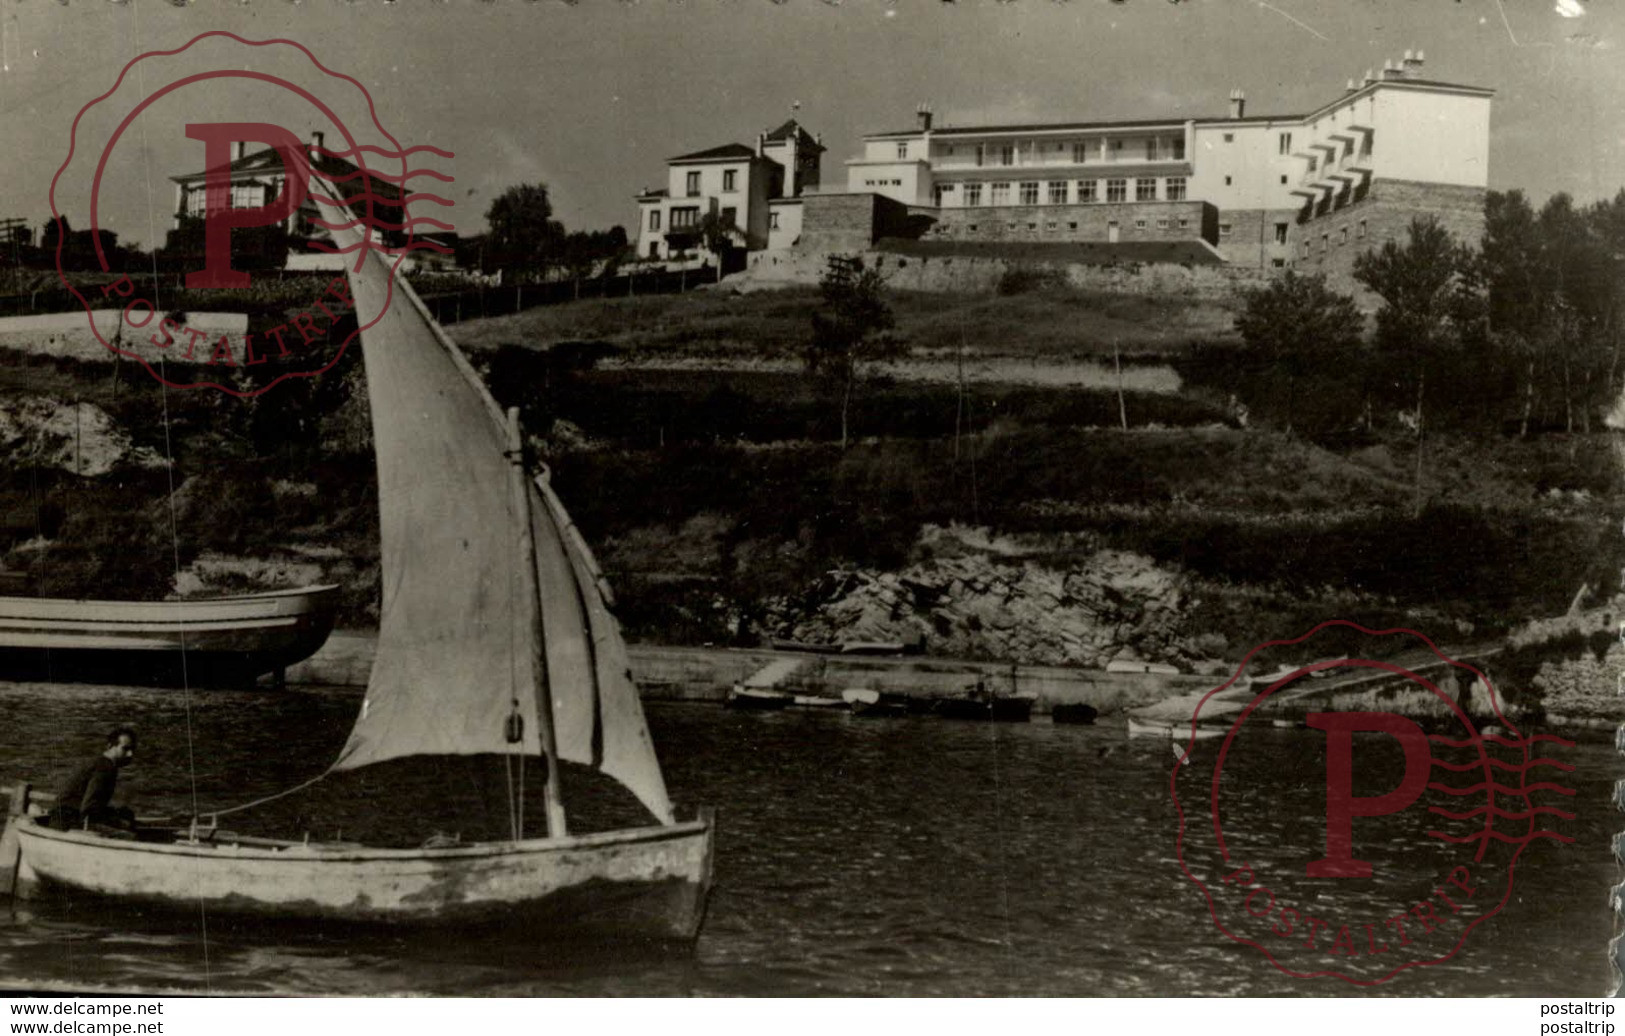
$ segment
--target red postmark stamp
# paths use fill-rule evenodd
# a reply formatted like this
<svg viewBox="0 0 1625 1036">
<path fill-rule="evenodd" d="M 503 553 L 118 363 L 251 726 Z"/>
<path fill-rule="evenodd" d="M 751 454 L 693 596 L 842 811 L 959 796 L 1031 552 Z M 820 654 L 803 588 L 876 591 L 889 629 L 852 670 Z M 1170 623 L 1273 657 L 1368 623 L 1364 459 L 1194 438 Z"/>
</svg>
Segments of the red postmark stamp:
<svg viewBox="0 0 1625 1036">
<path fill-rule="evenodd" d="M 1573 842 L 1560 828 L 1575 816 L 1560 806 L 1574 791 L 1553 779 L 1574 768 L 1549 754 L 1574 743 L 1548 734 L 1523 735 L 1507 717 L 1482 665 L 1452 659 L 1425 637 L 1410 630 L 1374 630 L 1333 620 L 1294 640 L 1269 642 L 1254 649 L 1229 681 L 1204 695 L 1190 718 L 1188 748 L 1183 723 L 1176 725 L 1178 761 L 1169 784 L 1179 819 L 1179 865 L 1203 893 L 1217 929 L 1291 977 L 1332 977 L 1357 985 L 1379 985 L 1411 969 L 1442 964 L 1460 954 L 1472 933 L 1507 906 L 1518 861 L 1531 845 Z M 1334 657 L 1250 681 L 1242 678 L 1248 663 L 1263 650 L 1301 644 L 1332 626 L 1368 637 L 1370 658 Z"/>
<path fill-rule="evenodd" d="M 451 182 L 447 174 L 409 164 L 419 152 L 451 159 L 453 153 L 427 145 L 405 148 L 380 124 L 372 98 L 358 80 L 324 66 L 305 46 L 288 39 L 253 40 L 219 31 L 202 33 L 178 49 L 145 53 L 129 61 L 109 90 L 85 104 L 74 119 L 67 156 L 53 178 L 50 195 L 57 267 L 63 284 L 83 305 L 95 340 L 120 357 L 138 362 L 164 384 L 178 388 L 213 388 L 240 397 L 259 395 L 286 380 L 330 371 L 359 330 L 344 271 L 373 250 L 392 257 L 396 273 L 424 253 L 450 254 L 446 242 L 421 234 L 422 226 L 453 230 L 445 221 L 410 214 L 413 203 L 451 206 L 448 199 L 408 187 L 414 177 Z M 159 122 L 160 129 L 184 130 L 186 171 L 169 174 L 176 202 L 167 234 L 144 250 L 118 249 L 117 235 L 102 224 L 118 171 L 139 163 L 148 184 L 148 229 L 152 234 L 152 152 L 179 161 L 170 150 L 154 148 L 149 138 L 158 113 L 179 107 L 187 113 L 178 124 Z M 304 138 L 280 124 L 244 116 L 275 110 L 320 127 Z M 88 209 L 89 232 L 72 231 L 62 201 L 69 195 Z M 366 131 L 359 140 L 336 110 L 343 105 L 365 113 Z M 368 162 L 398 163 L 387 172 Z M 329 132 L 343 145 L 329 149 Z M 277 72 L 253 68 L 257 59 Z M 78 267 L 64 259 L 78 252 Z"/>
</svg>

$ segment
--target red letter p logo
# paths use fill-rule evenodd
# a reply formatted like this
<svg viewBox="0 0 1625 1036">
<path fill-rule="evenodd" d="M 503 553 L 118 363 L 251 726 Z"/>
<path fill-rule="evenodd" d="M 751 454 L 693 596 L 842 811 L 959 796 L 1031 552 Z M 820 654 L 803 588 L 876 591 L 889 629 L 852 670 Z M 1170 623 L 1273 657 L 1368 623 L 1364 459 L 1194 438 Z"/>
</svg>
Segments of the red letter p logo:
<svg viewBox="0 0 1625 1036">
<path fill-rule="evenodd" d="M 305 200 L 309 191 L 301 140 L 280 127 L 262 123 L 187 124 L 187 137 L 205 142 L 205 269 L 186 274 L 186 287 L 193 289 L 238 289 L 250 286 L 249 274 L 231 269 L 230 238 L 231 229 L 273 225 L 293 214 Z M 230 206 L 230 144 L 235 141 L 251 141 L 272 145 L 281 157 L 286 177 L 283 190 L 273 203 L 256 207 L 235 209 Z"/>
<path fill-rule="evenodd" d="M 1431 758 L 1425 733 L 1416 723 L 1397 715 L 1379 712 L 1353 712 L 1345 713 L 1313 713 L 1307 716 L 1307 726 L 1327 731 L 1326 808 L 1326 857 L 1306 865 L 1309 877 L 1371 877 L 1371 863 L 1353 859 L 1352 818 L 1382 816 L 1401 811 L 1417 799 L 1426 788 L 1431 768 Z M 1400 741 L 1405 753 L 1405 771 L 1398 788 L 1377 797 L 1357 797 L 1352 792 L 1354 731 L 1385 732 Z"/>
</svg>

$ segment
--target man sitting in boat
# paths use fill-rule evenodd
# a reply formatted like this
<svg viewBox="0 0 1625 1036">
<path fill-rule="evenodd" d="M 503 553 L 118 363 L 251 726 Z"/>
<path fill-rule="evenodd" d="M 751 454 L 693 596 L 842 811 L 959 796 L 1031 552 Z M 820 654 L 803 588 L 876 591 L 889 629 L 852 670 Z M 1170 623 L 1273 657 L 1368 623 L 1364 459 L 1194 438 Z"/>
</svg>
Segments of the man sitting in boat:
<svg viewBox="0 0 1625 1036">
<path fill-rule="evenodd" d="M 134 826 L 134 814 L 130 809 L 111 806 L 119 770 L 134 758 L 136 735 L 132 728 L 121 726 L 108 733 L 106 749 L 72 776 L 56 793 L 56 804 L 49 816 L 51 826 L 64 831 L 93 825 L 128 830 Z"/>
</svg>

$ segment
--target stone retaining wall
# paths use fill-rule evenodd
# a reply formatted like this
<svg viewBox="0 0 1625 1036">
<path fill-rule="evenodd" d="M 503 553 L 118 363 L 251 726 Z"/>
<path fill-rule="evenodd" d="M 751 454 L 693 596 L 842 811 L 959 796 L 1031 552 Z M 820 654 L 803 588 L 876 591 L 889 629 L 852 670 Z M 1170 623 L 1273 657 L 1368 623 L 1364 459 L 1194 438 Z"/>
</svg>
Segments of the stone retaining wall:
<svg viewBox="0 0 1625 1036">
<path fill-rule="evenodd" d="M 1074 264 L 1020 263 L 1009 260 L 960 256 L 918 257 L 871 251 L 866 248 L 847 252 L 801 250 L 752 253 L 747 271 L 723 281 L 746 290 L 755 286 L 816 284 L 825 271 L 830 254 L 859 254 L 868 266 L 878 269 L 891 287 L 904 290 L 993 292 L 1006 272 L 1016 266 L 1053 268 L 1061 270 L 1068 283 L 1078 288 L 1125 295 L 1177 295 L 1217 301 L 1234 301 L 1242 290 L 1269 282 L 1271 271 L 1257 267 L 1189 266 L 1174 264 L 1120 264 L 1109 266 Z"/>
<path fill-rule="evenodd" d="M 151 337 L 158 332 L 161 315 L 156 315 L 143 327 L 130 326 L 120 310 L 99 310 L 17 316 L 0 318 L 0 347 L 36 355 L 73 359 L 85 362 L 108 362 L 115 356 L 104 342 L 151 361 L 161 355 L 169 362 L 188 362 L 185 355 L 192 336 L 172 333 L 173 344 L 161 350 L 150 344 Z M 225 335 L 239 364 L 243 359 L 243 339 L 249 322 L 245 314 L 198 312 L 186 314 L 185 325 L 197 331 L 200 336 L 190 358 L 191 363 L 207 363 L 219 338 Z M 135 319 L 148 315 L 143 309 Z"/>
</svg>

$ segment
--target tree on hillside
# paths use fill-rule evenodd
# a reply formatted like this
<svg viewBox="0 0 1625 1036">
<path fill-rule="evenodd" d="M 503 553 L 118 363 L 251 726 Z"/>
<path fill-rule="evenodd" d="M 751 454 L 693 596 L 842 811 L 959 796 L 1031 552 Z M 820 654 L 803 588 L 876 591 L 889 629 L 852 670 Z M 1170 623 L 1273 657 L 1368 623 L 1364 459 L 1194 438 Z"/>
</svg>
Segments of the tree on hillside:
<svg viewBox="0 0 1625 1036">
<path fill-rule="evenodd" d="M 1593 411 L 1617 406 L 1625 351 L 1625 192 L 1580 209 L 1566 193 L 1555 194 L 1536 213 L 1518 191 L 1487 195 L 1483 259 L 1489 295 L 1489 320 L 1500 354 L 1514 365 L 1520 382 L 1524 429 L 1527 433 L 1539 399 L 1554 401 L 1555 416 L 1570 430 L 1588 431 Z"/>
<path fill-rule="evenodd" d="M 1285 275 L 1272 281 L 1268 286 L 1243 292 L 1244 310 L 1236 319 L 1236 328 L 1259 363 L 1267 369 L 1286 378 L 1286 425 L 1292 430 L 1297 388 L 1305 377 L 1343 367 L 1360 346 L 1364 321 L 1352 297 L 1329 290 L 1322 275 L 1303 276 L 1289 270 Z"/>
<path fill-rule="evenodd" d="M 1599 236 L 1594 231 L 1591 212 L 1577 210 L 1566 192 L 1548 198 L 1538 217 L 1544 279 L 1545 322 L 1550 332 L 1550 349 L 1558 366 L 1566 428 L 1573 432 L 1577 414 L 1583 430 L 1588 431 L 1591 407 L 1596 403 L 1606 361 L 1601 331 L 1606 322 L 1615 285 L 1609 282 L 1612 271 Z"/>
<path fill-rule="evenodd" d="M 1482 257 L 1488 282 L 1490 317 L 1495 330 L 1528 336 L 1533 334 L 1541 320 L 1543 303 L 1543 280 L 1540 230 L 1533 210 L 1520 190 L 1506 192 L 1489 191 L 1485 200 L 1485 227 L 1482 242 Z"/>
<path fill-rule="evenodd" d="M 1481 269 L 1486 282 L 1491 351 L 1501 363 L 1515 372 L 1520 394 L 1520 436 L 1527 436 L 1535 407 L 1539 368 L 1545 353 L 1541 343 L 1549 304 L 1542 265 L 1542 237 L 1535 213 L 1520 190 L 1487 193 L 1485 201 L 1485 228 L 1482 240 Z"/>
<path fill-rule="evenodd" d="M 884 282 L 877 271 L 865 268 L 860 257 L 831 256 L 819 286 L 824 306 L 812 314 L 812 335 L 804 355 L 808 371 L 828 378 L 840 391 L 841 446 L 844 451 L 849 441 L 849 410 L 860 365 L 899 355 L 902 344 L 887 332 L 895 325 L 892 311 L 884 296 Z"/>
<path fill-rule="evenodd" d="M 1598 330 L 1599 346 L 1607 352 L 1607 377 L 1603 390 L 1611 407 L 1617 406 L 1621 390 L 1619 379 L 1625 351 L 1625 188 L 1612 198 L 1595 203 L 1588 211 L 1588 223 L 1597 245 L 1597 262 L 1600 279 L 1605 288 Z"/>
<path fill-rule="evenodd" d="M 617 225 L 606 231 L 572 231 L 563 239 L 560 250 L 561 264 L 575 284 L 576 297 L 580 297 L 580 282 L 596 273 L 604 277 L 612 275 L 627 250 L 628 244 L 625 229 Z"/>
<path fill-rule="evenodd" d="M 700 219 L 698 226 L 699 235 L 705 247 L 716 259 L 717 266 L 716 279 L 719 283 L 722 278 L 725 254 L 731 249 L 735 236 L 740 233 L 732 216 L 721 214 L 713 210 L 705 213 Z"/>
<path fill-rule="evenodd" d="M 543 183 L 511 186 L 492 202 L 485 215 L 491 229 L 486 242 L 487 262 L 536 279 L 544 278 L 548 267 L 556 263 L 564 232 L 561 224 L 552 218 L 553 210 L 547 186 Z"/>
<path fill-rule="evenodd" d="M 1390 241 L 1355 258 L 1354 276 L 1384 301 L 1377 315 L 1375 340 L 1377 355 L 1384 371 L 1408 398 L 1414 391 L 1414 424 L 1418 443 L 1416 473 L 1416 511 L 1419 516 L 1423 505 L 1422 470 L 1426 391 L 1429 369 L 1438 373 L 1458 366 L 1466 326 L 1476 321 L 1479 312 L 1474 295 L 1478 281 L 1475 257 L 1430 216 L 1412 219 L 1405 246 Z"/>
<path fill-rule="evenodd" d="M 1387 240 L 1379 250 L 1366 252 L 1355 259 L 1354 277 L 1384 301 L 1377 316 L 1375 342 L 1379 354 L 1392 370 L 1396 384 L 1415 392 L 1417 421 L 1422 419 L 1422 402 L 1428 368 L 1438 363 L 1454 347 L 1452 318 L 1462 310 L 1462 292 L 1473 258 L 1432 216 L 1412 219 L 1406 245 Z"/>
</svg>

